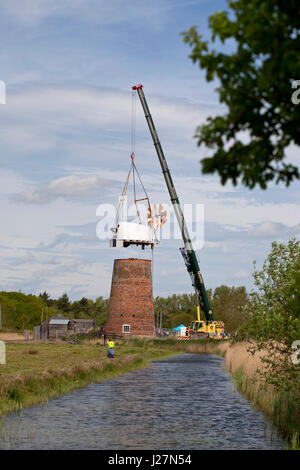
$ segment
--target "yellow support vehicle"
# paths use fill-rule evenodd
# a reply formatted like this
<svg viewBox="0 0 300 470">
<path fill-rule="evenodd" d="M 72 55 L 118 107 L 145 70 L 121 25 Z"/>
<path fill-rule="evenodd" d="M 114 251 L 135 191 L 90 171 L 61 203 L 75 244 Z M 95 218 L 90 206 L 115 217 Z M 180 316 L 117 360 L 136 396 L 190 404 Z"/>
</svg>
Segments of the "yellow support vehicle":
<svg viewBox="0 0 300 470">
<path fill-rule="evenodd" d="M 191 337 L 203 336 L 216 339 L 228 339 L 228 335 L 225 332 L 224 327 L 224 323 L 221 321 L 208 321 L 200 319 L 200 308 L 201 307 L 197 306 L 197 320 L 193 321 L 187 330 L 186 334 Z"/>
</svg>

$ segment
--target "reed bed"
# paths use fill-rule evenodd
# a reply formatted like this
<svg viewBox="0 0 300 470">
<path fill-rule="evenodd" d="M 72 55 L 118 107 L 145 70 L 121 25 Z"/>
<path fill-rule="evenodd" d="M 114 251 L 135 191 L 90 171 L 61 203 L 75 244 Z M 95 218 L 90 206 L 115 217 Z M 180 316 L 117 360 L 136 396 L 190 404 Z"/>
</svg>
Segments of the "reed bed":
<svg viewBox="0 0 300 470">
<path fill-rule="evenodd" d="M 286 439 L 288 447 L 299 450 L 300 446 L 300 418 L 299 395 L 299 386 L 295 385 L 294 390 L 287 393 L 277 389 L 272 385 L 265 382 L 262 377 L 262 372 L 266 372 L 267 370 L 263 359 L 267 357 L 267 351 L 258 351 L 254 354 L 249 353 L 249 349 L 252 343 L 244 342 L 228 345 L 221 345 L 222 349 L 221 354 L 223 355 L 225 350 L 225 359 L 226 369 L 234 378 L 238 391 L 251 401 L 252 405 L 263 411 L 272 421 L 278 428 Z"/>
<path fill-rule="evenodd" d="M 231 343 L 227 341 L 217 342 L 212 340 L 205 342 L 190 341 L 184 348 L 185 352 L 198 353 L 209 353 L 219 355 L 225 359 L 225 367 L 234 379 L 237 389 L 241 394 L 251 401 L 252 405 L 265 413 L 272 421 L 287 441 L 287 448 L 300 450 L 300 425 L 299 388 L 295 385 L 295 390 L 288 393 L 278 390 L 273 386 L 264 382 L 261 373 L 267 370 L 263 359 L 267 357 L 267 351 L 257 351 L 253 355 L 249 350 L 252 344 L 248 342 Z"/>
</svg>

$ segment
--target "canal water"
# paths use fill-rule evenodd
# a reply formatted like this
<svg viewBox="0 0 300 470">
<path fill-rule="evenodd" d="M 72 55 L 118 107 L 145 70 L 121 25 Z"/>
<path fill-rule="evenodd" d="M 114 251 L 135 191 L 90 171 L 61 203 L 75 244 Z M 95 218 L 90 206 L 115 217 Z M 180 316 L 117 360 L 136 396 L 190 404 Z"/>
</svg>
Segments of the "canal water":
<svg viewBox="0 0 300 470">
<path fill-rule="evenodd" d="M 260 411 L 254 409 L 234 388 L 233 384 L 223 367 L 224 363 L 222 358 L 209 354 L 183 354 L 170 358 L 154 362 L 147 368 L 130 372 L 100 384 L 93 384 L 60 397 L 50 400 L 48 404 L 36 406 L 24 409 L 21 414 L 11 413 L 6 417 L 5 430 L 0 438 L 0 449 L 65 449 L 150 450 L 241 449 L 285 449 L 284 441 L 275 433 L 271 431 L 270 424 Z"/>
</svg>

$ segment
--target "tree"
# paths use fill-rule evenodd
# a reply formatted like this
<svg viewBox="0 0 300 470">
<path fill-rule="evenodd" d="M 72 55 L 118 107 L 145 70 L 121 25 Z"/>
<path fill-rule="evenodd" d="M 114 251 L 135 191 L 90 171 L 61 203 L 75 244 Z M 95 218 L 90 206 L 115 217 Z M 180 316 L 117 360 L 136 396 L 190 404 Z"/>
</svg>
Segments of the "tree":
<svg viewBox="0 0 300 470">
<path fill-rule="evenodd" d="M 155 318 L 158 319 L 158 325 L 161 313 L 162 315 L 162 328 L 172 328 L 179 325 L 181 323 L 187 323 L 191 319 L 195 318 L 196 312 L 196 296 L 193 292 L 193 294 L 186 294 L 178 295 L 174 294 L 165 298 L 157 296 L 154 300 L 154 308 Z M 181 322 L 180 318 L 186 320 Z M 173 324 L 179 321 L 179 324 Z"/>
<path fill-rule="evenodd" d="M 0 302 L 2 309 L 2 315 L 3 327 L 6 328 L 19 330 L 30 329 L 39 324 L 41 320 L 41 313 L 43 308 L 45 308 L 45 303 L 41 298 L 30 294 L 28 295 L 18 292 L 0 292 Z"/>
<path fill-rule="evenodd" d="M 230 287 L 223 285 L 216 288 L 214 291 L 211 302 L 212 311 L 216 320 L 222 320 L 224 323 L 226 332 L 233 333 L 246 322 L 246 316 L 243 309 L 248 302 L 248 295 L 245 286 L 235 287 Z"/>
<path fill-rule="evenodd" d="M 222 285 L 216 288 L 214 292 L 210 289 L 206 290 L 212 310 L 215 319 L 224 321 L 226 331 L 233 332 L 245 322 L 245 315 L 242 310 L 242 306 L 246 304 L 248 300 L 247 292 L 245 287 L 230 287 Z M 162 312 L 162 326 L 166 328 L 172 328 L 177 326 L 182 323 L 188 326 L 192 320 L 197 320 L 196 299 L 196 294 L 189 294 L 173 295 L 166 298 L 156 297 L 154 303 L 155 318 L 160 318 L 160 312 Z M 203 318 L 203 312 L 200 317 Z"/>
<path fill-rule="evenodd" d="M 295 271 L 292 275 L 290 289 L 289 287 L 288 293 L 289 299 L 290 299 L 288 303 L 293 316 L 294 317 L 299 319 L 300 315 L 300 261 L 295 267 Z"/>
<path fill-rule="evenodd" d="M 39 294 L 39 297 L 44 301 L 47 306 L 50 306 L 51 304 L 51 300 L 49 295 L 45 290 L 44 292 Z"/>
<path fill-rule="evenodd" d="M 208 118 L 206 124 L 197 128 L 196 136 L 199 146 L 203 144 L 208 148 L 213 150 L 213 155 L 202 160 L 202 172 L 206 174 L 217 172 L 223 185 L 230 179 L 235 186 L 240 178 L 245 187 L 253 188 L 257 185 L 264 189 L 274 179 L 276 184 L 283 182 L 288 186 L 292 181 L 300 178 L 298 167 L 284 161 L 286 154 L 285 149 L 291 144 L 300 145 L 299 123 L 300 119 L 300 104 L 291 99 L 293 92 L 292 85 L 298 85 L 295 79 L 299 78 L 300 60 L 299 56 L 300 42 L 300 31 L 299 24 L 300 4 L 298 0 L 236 0 L 228 2 L 231 12 L 221 11 L 209 17 L 212 43 L 217 39 L 223 44 L 227 41 L 233 42 L 237 49 L 230 54 L 214 50 L 199 35 L 195 26 L 183 33 L 184 41 L 192 47 L 190 57 L 194 63 L 199 63 L 200 68 L 206 70 L 206 80 L 211 81 L 216 77 L 220 83 L 218 90 L 220 102 L 229 107 L 226 115 Z"/>
<path fill-rule="evenodd" d="M 193 320 L 194 319 L 192 315 L 190 314 L 184 313 L 180 313 L 182 314 L 177 314 L 172 317 L 171 322 L 171 328 L 175 328 L 182 324 L 186 325 L 184 326 L 189 326 Z"/>
<path fill-rule="evenodd" d="M 109 299 L 103 299 L 103 297 L 101 296 L 96 299 L 95 304 L 97 310 L 97 314 L 96 323 L 98 325 L 104 326 L 106 322 L 108 313 L 109 301 Z"/>
<path fill-rule="evenodd" d="M 57 301 L 57 308 L 62 311 L 62 312 L 67 313 L 70 311 L 71 307 L 70 301 L 68 296 L 67 293 L 63 293 L 63 294 Z"/>
<path fill-rule="evenodd" d="M 266 368 L 262 373 L 267 382 L 271 383 L 276 387 L 288 390 L 295 388 L 297 382 L 299 388 L 299 366 L 291 361 L 292 351 L 291 347 L 294 341 L 299 340 L 300 336 L 300 318 L 298 309 L 300 292 L 299 277 L 300 255 L 300 242 L 293 238 L 286 245 L 275 242 L 272 243 L 272 249 L 264 263 L 261 271 L 257 270 L 254 262 L 255 269 L 253 276 L 256 289 L 250 295 L 250 301 L 244 309 L 248 319 L 246 324 L 239 330 L 239 339 L 255 339 L 251 352 L 262 350 L 267 351 L 267 356 L 262 360 Z"/>
<path fill-rule="evenodd" d="M 83 297 L 82 298 L 80 301 L 80 304 L 82 309 L 87 309 L 89 304 L 89 302 L 87 298 Z"/>
</svg>

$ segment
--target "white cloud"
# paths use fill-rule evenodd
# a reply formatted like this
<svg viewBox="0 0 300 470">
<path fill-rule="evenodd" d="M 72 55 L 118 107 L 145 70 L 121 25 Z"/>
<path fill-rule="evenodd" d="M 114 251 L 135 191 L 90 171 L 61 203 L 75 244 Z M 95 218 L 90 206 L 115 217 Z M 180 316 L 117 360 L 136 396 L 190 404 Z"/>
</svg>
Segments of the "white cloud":
<svg viewBox="0 0 300 470">
<path fill-rule="evenodd" d="M 100 241 L 97 237 L 95 232 L 94 236 L 89 234 L 85 235 L 73 235 L 66 233 L 60 233 L 55 237 L 54 241 L 50 242 L 51 243 L 46 244 L 42 242 L 37 246 L 38 249 L 43 250 L 47 250 L 55 248 L 59 246 L 65 248 L 71 245 L 75 246 L 79 244 L 87 246 L 91 246 L 91 244 L 96 244 L 96 246 L 100 246 Z"/>
<path fill-rule="evenodd" d="M 14 261 L 14 265 L 22 265 L 30 263 L 31 264 L 37 261 L 37 259 L 31 252 L 27 252 L 25 255 L 15 260 Z"/>
<path fill-rule="evenodd" d="M 204 243 L 204 248 L 219 248 L 221 247 L 221 243 L 219 242 L 217 242 L 205 240 Z"/>
<path fill-rule="evenodd" d="M 29 140 L 30 129 L 33 125 L 33 135 L 40 129 L 47 129 L 47 132 L 66 130 L 77 132 L 85 126 L 96 128 L 107 126 L 107 131 L 112 130 L 120 131 L 119 125 L 130 131 L 131 103 L 130 88 L 125 92 L 87 86 L 80 86 L 79 85 L 32 85 L 21 89 L 17 92 L 9 91 L 8 96 L 8 105 L 2 110 L 4 130 L 12 128 L 9 122 L 13 121 L 13 128 L 17 125 L 17 132 L 23 132 L 22 138 Z M 169 100 L 163 97 L 151 96 L 151 111 L 156 122 L 157 129 L 163 131 L 180 129 L 180 139 L 185 138 L 191 139 L 194 133 L 196 125 L 200 124 L 211 114 L 215 114 L 219 107 L 195 105 L 179 99 Z M 145 130 L 147 126 L 140 104 L 138 102 L 137 111 L 137 119 L 142 123 Z M 147 127 L 147 137 L 149 132 Z"/>
<path fill-rule="evenodd" d="M 238 279 L 245 279 L 250 277 L 251 275 L 251 274 L 248 270 L 244 269 L 240 269 L 242 270 L 238 270 L 234 275 L 235 278 Z"/>
<path fill-rule="evenodd" d="M 89 190 L 99 186 L 100 178 L 96 176 L 81 177 L 74 175 L 69 176 L 57 179 L 51 182 L 48 187 L 48 191 L 54 194 L 65 195 L 72 195 L 83 192 L 89 191 Z"/>
<path fill-rule="evenodd" d="M 186 272 L 186 268 L 182 267 L 171 270 L 163 270 L 159 272 L 160 276 L 165 277 L 173 276 L 174 275 L 184 273 Z"/>
<path fill-rule="evenodd" d="M 35 191 L 31 190 L 24 191 L 17 196 L 17 199 L 24 202 L 41 204 L 39 203 L 46 203 L 60 197 L 75 196 L 79 196 L 96 188 L 102 188 L 112 184 L 112 182 L 101 178 L 97 176 L 87 176 L 83 177 L 75 175 L 71 175 L 69 176 L 56 179 L 49 183 L 45 189 Z"/>
<path fill-rule="evenodd" d="M 130 143 L 130 124 L 131 102 L 130 93 L 86 86 L 42 85 L 22 88 L 17 92 L 10 92 L 9 103 L 2 112 L 0 119 L 0 132 L 4 159 L 18 168 L 19 172 L 29 172 L 31 167 L 36 171 L 36 164 L 42 165 L 45 176 L 49 167 L 53 172 L 53 165 L 58 166 L 57 171 L 61 173 L 63 168 L 72 164 L 75 172 L 80 174 L 92 165 L 96 175 L 99 170 L 108 172 L 111 167 L 114 172 L 120 174 L 120 168 L 124 169 L 129 165 Z M 200 166 L 197 160 L 198 151 L 191 137 L 194 131 L 195 123 L 203 122 L 206 116 L 216 109 L 192 105 L 182 100 L 159 99 L 152 96 L 151 105 L 157 124 L 157 128 L 166 142 L 167 155 L 172 155 L 172 167 L 196 166 L 200 175 Z M 138 104 L 138 118 L 141 125 L 137 142 L 137 163 L 139 168 L 149 181 L 157 185 L 158 179 L 162 182 L 159 165 L 143 113 Z M 61 195 L 66 195 L 68 184 L 73 190 L 78 181 L 72 181 L 73 176 L 68 176 L 69 180 L 65 179 L 56 181 L 42 189 L 32 189 L 23 191 L 20 200 L 35 203 L 45 202 Z M 203 189 L 225 192 L 233 190 L 221 186 L 213 178 L 201 180 Z M 88 170 L 89 182 L 83 182 L 84 186 L 95 184 Z M 150 175 L 157 171 L 157 177 Z M 28 163 L 24 165 L 25 157 Z M 198 185 L 195 181 L 196 190 Z"/>
<path fill-rule="evenodd" d="M 263 238 L 276 237 L 278 234 L 284 227 L 282 224 L 269 221 L 266 221 L 249 230 L 248 232 L 248 236 L 252 238 Z"/>
<path fill-rule="evenodd" d="M 2 267 L 1 274 L 1 285 L 3 290 L 21 290 L 26 293 L 30 292 L 37 295 L 45 290 L 53 297 L 57 297 L 67 291 L 72 299 L 79 298 L 84 295 L 88 297 L 108 296 L 111 280 L 111 272 L 110 267 L 100 262 L 92 262 L 88 263 L 75 257 L 68 259 L 64 258 L 59 260 L 59 264 L 54 268 L 49 268 L 47 264 L 34 263 L 31 269 L 27 266 L 18 266 L 15 268 L 8 268 Z"/>
<path fill-rule="evenodd" d="M 177 7 L 182 7 L 181 3 L 177 4 L 172 1 L 165 1 L 153 0 L 150 2 L 135 0 L 131 0 L 130 4 L 125 7 L 124 0 L 111 0 L 109 3 L 105 0 L 50 0 L 15 0 L 11 1 L 1 0 L 0 5 L 2 12 L 5 12 L 19 22 L 29 26 L 40 22 L 49 17 L 60 16 L 74 16 L 86 21 L 102 25 L 108 25 L 129 22 L 143 21 L 155 29 L 161 28 L 164 23 L 168 18 L 170 10 Z M 185 2 L 185 6 L 189 5 L 198 4 L 200 0 L 192 0 L 194 1 Z"/>
<path fill-rule="evenodd" d="M 272 238 L 275 239 L 288 236 L 290 237 L 300 235 L 300 224 L 296 225 L 289 224 L 285 224 L 278 222 L 266 221 L 260 224 L 255 224 L 246 234 L 248 238 L 255 239 L 259 238 L 264 239 Z M 292 217 L 295 223 L 297 220 L 294 213 L 290 213 L 291 217 Z"/>
</svg>

